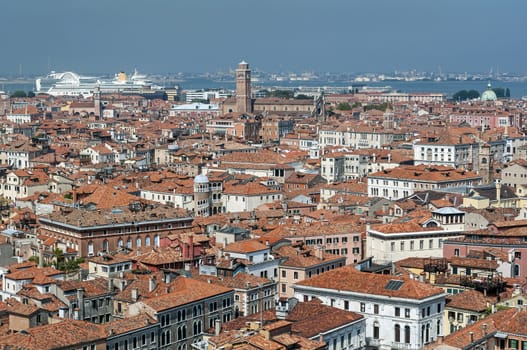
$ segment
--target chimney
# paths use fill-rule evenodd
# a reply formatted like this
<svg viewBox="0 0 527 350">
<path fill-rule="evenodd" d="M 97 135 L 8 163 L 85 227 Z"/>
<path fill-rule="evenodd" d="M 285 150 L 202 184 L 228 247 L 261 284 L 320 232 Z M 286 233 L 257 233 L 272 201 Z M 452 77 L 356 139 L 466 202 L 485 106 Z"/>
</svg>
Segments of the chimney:
<svg viewBox="0 0 527 350">
<path fill-rule="evenodd" d="M 131 298 L 133 302 L 137 302 L 138 298 L 138 289 L 136 288 L 132 288 L 131 291 Z"/>
<path fill-rule="evenodd" d="M 474 334 L 471 330 L 471 332 L 469 332 L 470 341 L 471 345 L 474 341 Z"/>
<path fill-rule="evenodd" d="M 38 267 L 41 268 L 43 267 L 43 245 L 39 245 L 38 258 L 39 258 L 38 263 Z"/>
<path fill-rule="evenodd" d="M 322 247 L 315 247 L 315 257 L 321 260 L 323 260 L 323 252 Z"/>
<path fill-rule="evenodd" d="M 194 255 L 193 240 L 193 236 L 191 233 L 188 237 L 188 254 L 187 258 L 189 259 L 193 259 Z"/>
<path fill-rule="evenodd" d="M 183 259 L 187 259 L 189 254 L 189 247 L 188 243 L 184 242 L 181 242 L 182 250 Z"/>
<path fill-rule="evenodd" d="M 151 277 L 149 280 L 149 292 L 152 292 L 156 287 L 156 281 L 154 277 Z"/>
<path fill-rule="evenodd" d="M 78 309 L 77 319 L 82 320 L 84 319 L 84 288 L 80 287 L 82 288 L 77 289 L 77 293 Z"/>
<path fill-rule="evenodd" d="M 495 181 L 496 193 L 496 198 L 498 205 L 500 204 L 501 200 L 501 181 L 500 179 L 496 179 Z"/>
<path fill-rule="evenodd" d="M 221 329 L 221 321 L 218 319 L 216 319 L 214 323 L 214 332 L 215 336 L 219 336 Z"/>
</svg>

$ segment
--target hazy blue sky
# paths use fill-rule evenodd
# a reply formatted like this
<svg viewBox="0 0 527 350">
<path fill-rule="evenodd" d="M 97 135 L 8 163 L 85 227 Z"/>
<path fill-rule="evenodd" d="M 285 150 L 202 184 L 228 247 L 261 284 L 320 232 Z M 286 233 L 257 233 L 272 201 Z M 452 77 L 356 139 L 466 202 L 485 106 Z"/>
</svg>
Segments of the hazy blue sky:
<svg viewBox="0 0 527 350">
<path fill-rule="evenodd" d="M 525 20 L 527 0 L 449 0 L 437 1 L 415 0 L 196 0 L 36 0 L 14 1 L 0 0 L 0 73 L 17 73 L 21 64 L 24 73 L 45 73 L 50 68 L 56 70 L 72 70 L 85 74 L 137 69 L 144 73 L 225 71 L 244 59 L 254 68 L 270 71 L 388 72 L 411 69 L 432 71 L 487 72 L 493 67 L 494 71 L 527 73 L 527 42 Z"/>
</svg>

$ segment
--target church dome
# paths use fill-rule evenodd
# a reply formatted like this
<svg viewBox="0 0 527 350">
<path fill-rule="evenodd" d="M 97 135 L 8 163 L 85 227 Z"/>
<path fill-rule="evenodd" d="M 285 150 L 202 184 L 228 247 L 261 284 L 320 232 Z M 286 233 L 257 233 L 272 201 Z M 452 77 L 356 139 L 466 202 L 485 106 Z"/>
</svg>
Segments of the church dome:
<svg viewBox="0 0 527 350">
<path fill-rule="evenodd" d="M 209 183 L 208 177 L 207 176 L 203 174 L 200 174 L 195 177 L 194 182 L 196 184 L 200 183 L 204 184 L 205 183 Z"/>
<path fill-rule="evenodd" d="M 489 82 L 487 90 L 484 91 L 481 96 L 481 100 L 484 101 L 496 101 L 497 99 L 496 93 L 491 89 L 491 85 Z"/>
</svg>

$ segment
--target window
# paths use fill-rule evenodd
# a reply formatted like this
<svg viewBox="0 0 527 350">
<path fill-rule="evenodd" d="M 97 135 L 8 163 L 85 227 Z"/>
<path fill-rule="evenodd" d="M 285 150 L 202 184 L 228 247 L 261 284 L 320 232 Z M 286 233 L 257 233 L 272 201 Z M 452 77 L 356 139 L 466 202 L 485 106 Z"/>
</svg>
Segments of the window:
<svg viewBox="0 0 527 350">
<path fill-rule="evenodd" d="M 410 318 L 410 310 L 409 308 L 405 308 L 405 318 Z"/>
<path fill-rule="evenodd" d="M 296 280 L 298 279 L 298 272 L 295 271 L 294 274 L 293 278 Z"/>
<path fill-rule="evenodd" d="M 508 348 L 511 349 L 518 349 L 518 340 L 514 339 L 509 339 L 508 342 Z"/>
<path fill-rule="evenodd" d="M 394 328 L 395 337 L 395 342 L 399 343 L 401 340 L 401 332 L 400 325 L 398 324 L 396 324 Z"/>
<path fill-rule="evenodd" d="M 282 270 L 282 278 L 286 278 L 286 271 L 284 270 Z"/>
<path fill-rule="evenodd" d="M 517 251 L 515 251 L 514 254 L 515 259 L 521 259 L 521 252 Z"/>
<path fill-rule="evenodd" d="M 391 250 L 392 252 L 395 251 L 395 242 L 391 242 Z"/>
<path fill-rule="evenodd" d="M 410 343 L 410 326 L 405 326 L 405 343 L 408 344 Z"/>
<path fill-rule="evenodd" d="M 350 301 L 346 300 L 344 302 L 344 308 L 345 310 L 349 310 L 349 302 Z"/>
<path fill-rule="evenodd" d="M 360 306 L 360 310 L 361 312 L 365 312 L 365 303 L 362 303 L 361 301 Z"/>
<path fill-rule="evenodd" d="M 378 304 L 374 304 L 374 314 L 378 314 L 379 312 L 379 306 Z"/>
<path fill-rule="evenodd" d="M 400 309 L 399 307 L 395 307 L 395 316 L 398 317 L 400 316 Z"/>
<path fill-rule="evenodd" d="M 422 249 L 420 250 L 424 249 L 424 242 L 425 241 L 421 240 L 419 242 L 419 249 Z"/>
<path fill-rule="evenodd" d="M 433 247 L 433 239 L 430 239 L 429 242 L 429 248 L 432 249 Z"/>
<path fill-rule="evenodd" d="M 373 330 L 373 338 L 375 339 L 379 339 L 379 327 L 378 323 L 374 323 Z"/>
</svg>

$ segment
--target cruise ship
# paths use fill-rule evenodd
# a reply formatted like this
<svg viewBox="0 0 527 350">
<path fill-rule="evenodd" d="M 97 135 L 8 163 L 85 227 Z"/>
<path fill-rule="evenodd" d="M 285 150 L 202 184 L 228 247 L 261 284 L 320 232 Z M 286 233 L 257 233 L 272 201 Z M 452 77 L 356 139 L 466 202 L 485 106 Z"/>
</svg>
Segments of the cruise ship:
<svg viewBox="0 0 527 350">
<path fill-rule="evenodd" d="M 95 77 L 83 76 L 73 72 L 55 72 L 53 71 L 45 77 L 36 79 L 36 91 L 39 93 L 45 93 L 54 96 L 76 96 L 91 97 L 98 88 L 101 93 L 145 94 L 151 94 L 162 91 L 163 87 L 157 85 L 147 80 L 147 76 L 139 74 L 136 70 L 129 79 L 125 72 L 120 72 L 115 75 L 114 79 L 106 80 Z"/>
</svg>

